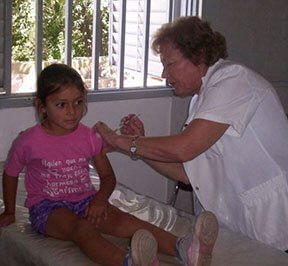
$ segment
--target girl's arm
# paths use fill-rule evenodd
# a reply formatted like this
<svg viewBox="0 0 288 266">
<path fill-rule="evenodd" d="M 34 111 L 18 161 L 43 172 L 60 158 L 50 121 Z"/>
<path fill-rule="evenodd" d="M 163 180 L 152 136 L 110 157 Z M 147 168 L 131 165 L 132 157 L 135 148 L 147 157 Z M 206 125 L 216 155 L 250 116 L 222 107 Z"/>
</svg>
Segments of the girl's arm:
<svg viewBox="0 0 288 266">
<path fill-rule="evenodd" d="M 115 188 L 116 184 L 116 178 L 113 170 L 109 160 L 107 156 L 104 152 L 102 152 L 96 156 L 94 156 L 93 160 L 94 166 L 99 176 L 100 180 L 100 184 L 99 189 L 97 193 L 97 196 L 102 198 L 106 200 L 108 200 Z"/>
<path fill-rule="evenodd" d="M 16 198 L 18 182 L 18 177 L 15 177 L 9 176 L 4 170 L 2 183 L 3 189 L 3 199 L 5 208 L 4 212 L 0 215 L 0 227 L 6 226 L 10 224 L 11 223 L 15 222 L 15 214 Z"/>
<path fill-rule="evenodd" d="M 107 207 L 109 202 L 109 198 L 114 190 L 116 185 L 116 180 L 114 172 L 108 158 L 104 152 L 103 152 L 93 157 L 94 166 L 99 176 L 100 180 L 100 184 L 99 189 L 94 199 L 90 204 L 86 211 L 86 216 L 88 220 L 94 224 L 99 224 L 101 220 L 107 218 Z"/>
</svg>

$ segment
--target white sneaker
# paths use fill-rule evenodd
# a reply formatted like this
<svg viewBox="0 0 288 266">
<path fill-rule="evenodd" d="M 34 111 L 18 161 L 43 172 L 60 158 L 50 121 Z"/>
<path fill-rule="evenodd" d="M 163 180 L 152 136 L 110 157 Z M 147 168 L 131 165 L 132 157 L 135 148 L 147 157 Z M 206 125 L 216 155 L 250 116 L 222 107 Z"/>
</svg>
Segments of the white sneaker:
<svg viewBox="0 0 288 266">
<path fill-rule="evenodd" d="M 179 240 L 178 246 L 179 248 L 178 252 L 185 265 L 192 266 L 210 266 L 212 258 L 212 253 L 218 234 L 219 227 L 218 222 L 216 217 L 213 213 L 208 211 L 203 211 L 197 218 L 194 231 L 188 234 L 183 238 Z"/>
<path fill-rule="evenodd" d="M 158 244 L 156 240 L 153 235 L 148 231 L 143 229 L 139 229 L 141 230 L 136 231 L 133 236 L 131 240 L 131 247 L 132 265 L 135 266 L 157 266 L 159 265 L 159 261 L 157 256 L 158 248 Z"/>
</svg>

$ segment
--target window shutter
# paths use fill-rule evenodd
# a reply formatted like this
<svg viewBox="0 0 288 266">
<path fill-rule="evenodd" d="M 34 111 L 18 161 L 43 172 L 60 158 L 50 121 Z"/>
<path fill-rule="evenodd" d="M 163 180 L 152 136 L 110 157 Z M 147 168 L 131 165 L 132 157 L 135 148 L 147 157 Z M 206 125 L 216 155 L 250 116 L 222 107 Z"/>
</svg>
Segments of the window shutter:
<svg viewBox="0 0 288 266">
<path fill-rule="evenodd" d="M 141 72 L 143 71 L 143 58 L 144 52 L 145 32 L 144 28 L 146 27 L 145 22 L 145 0 L 127 0 L 126 26 L 125 47 L 125 69 Z M 110 59 L 113 65 L 117 66 L 119 53 L 119 49 L 121 42 L 119 38 L 119 27 L 121 15 L 120 6 L 120 0 L 113 0 L 110 11 L 110 20 L 112 28 L 109 45 L 110 45 Z M 169 1 L 165 0 L 160 0 L 156 1 L 151 1 L 150 28 L 150 38 L 154 33 L 162 24 L 167 22 L 169 14 L 168 13 Z M 159 57 L 154 55 L 149 48 L 148 70 L 148 74 L 152 75 L 161 76 L 162 66 L 159 60 Z"/>
</svg>

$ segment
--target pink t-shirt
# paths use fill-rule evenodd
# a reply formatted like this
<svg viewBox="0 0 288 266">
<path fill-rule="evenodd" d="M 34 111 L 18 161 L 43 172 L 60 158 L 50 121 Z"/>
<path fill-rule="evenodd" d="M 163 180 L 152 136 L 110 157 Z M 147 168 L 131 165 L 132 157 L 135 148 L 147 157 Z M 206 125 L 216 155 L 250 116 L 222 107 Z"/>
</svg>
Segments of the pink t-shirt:
<svg viewBox="0 0 288 266">
<path fill-rule="evenodd" d="M 69 134 L 62 136 L 53 136 L 46 133 L 40 125 L 36 125 L 20 133 L 13 143 L 8 155 L 5 165 L 5 171 L 10 176 L 17 176 L 25 166 L 25 184 L 27 195 L 25 206 L 29 208 L 44 199 L 74 201 L 78 201 L 87 197 L 95 193 L 96 191 L 91 181 L 89 174 L 89 162 L 92 157 L 100 153 L 102 146 L 102 142 L 101 138 L 97 136 L 94 129 L 91 129 L 80 123 L 76 130 Z"/>
</svg>

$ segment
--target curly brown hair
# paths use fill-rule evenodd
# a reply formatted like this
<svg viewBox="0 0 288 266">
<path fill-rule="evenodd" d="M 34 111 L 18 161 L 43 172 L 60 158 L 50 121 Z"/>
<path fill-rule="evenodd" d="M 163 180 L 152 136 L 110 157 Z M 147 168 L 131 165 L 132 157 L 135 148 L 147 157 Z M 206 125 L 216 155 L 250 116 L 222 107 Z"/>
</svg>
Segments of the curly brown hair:
<svg viewBox="0 0 288 266">
<path fill-rule="evenodd" d="M 161 45 L 166 42 L 170 42 L 187 58 L 194 64 L 197 65 L 204 63 L 208 66 L 212 65 L 221 58 L 226 59 L 228 56 L 225 37 L 218 32 L 212 30 L 209 22 L 201 20 L 201 19 L 195 16 L 188 16 L 184 17 L 179 17 L 170 23 L 163 24 L 155 33 L 152 39 L 151 49 L 157 54 L 161 54 Z"/>
</svg>

